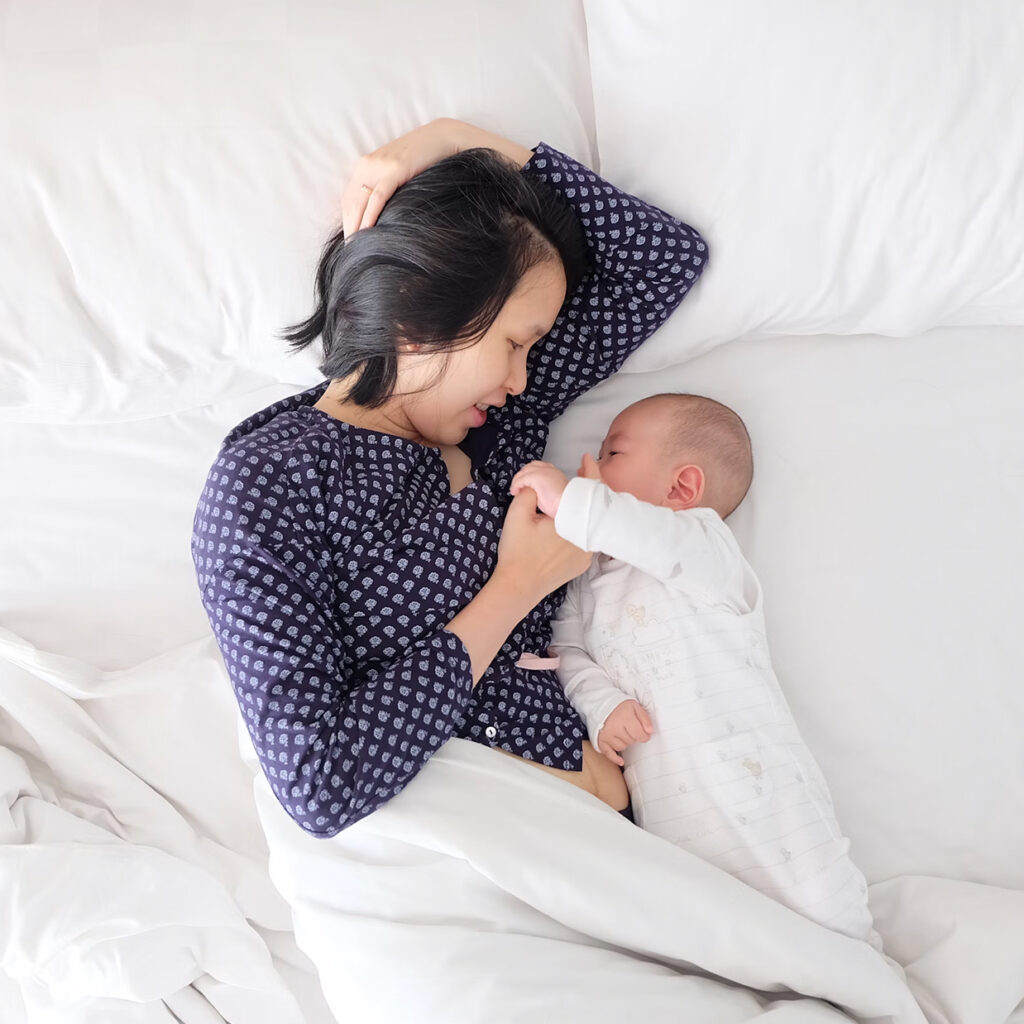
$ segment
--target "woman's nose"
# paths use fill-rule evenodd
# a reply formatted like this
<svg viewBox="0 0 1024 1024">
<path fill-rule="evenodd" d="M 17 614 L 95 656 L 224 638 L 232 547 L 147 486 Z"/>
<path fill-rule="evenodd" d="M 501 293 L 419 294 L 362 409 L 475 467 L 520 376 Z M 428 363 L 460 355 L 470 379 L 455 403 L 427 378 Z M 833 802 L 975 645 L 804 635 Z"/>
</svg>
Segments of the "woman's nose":
<svg viewBox="0 0 1024 1024">
<path fill-rule="evenodd" d="M 520 394 L 525 390 L 527 383 L 527 374 L 525 361 L 517 362 L 512 367 L 506 382 L 506 387 L 511 394 L 516 395 Z"/>
</svg>

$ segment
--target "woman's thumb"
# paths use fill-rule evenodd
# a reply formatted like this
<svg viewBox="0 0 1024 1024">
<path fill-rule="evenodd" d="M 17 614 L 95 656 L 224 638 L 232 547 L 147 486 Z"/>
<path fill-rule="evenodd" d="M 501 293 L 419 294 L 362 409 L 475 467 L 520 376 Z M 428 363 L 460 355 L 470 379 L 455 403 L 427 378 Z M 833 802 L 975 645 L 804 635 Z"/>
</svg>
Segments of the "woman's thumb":
<svg viewBox="0 0 1024 1024">
<path fill-rule="evenodd" d="M 518 517 L 532 516 L 536 513 L 537 503 L 537 493 L 528 486 L 523 486 L 513 497 L 507 514 Z"/>
</svg>

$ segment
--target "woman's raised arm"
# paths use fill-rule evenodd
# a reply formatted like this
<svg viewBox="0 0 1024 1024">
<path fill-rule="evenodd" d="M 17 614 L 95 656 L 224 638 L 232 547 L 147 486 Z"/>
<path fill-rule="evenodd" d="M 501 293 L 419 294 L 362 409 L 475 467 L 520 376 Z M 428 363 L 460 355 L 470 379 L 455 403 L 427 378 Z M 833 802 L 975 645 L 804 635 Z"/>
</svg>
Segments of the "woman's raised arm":
<svg viewBox="0 0 1024 1024">
<path fill-rule="evenodd" d="M 550 332 L 531 349 L 528 364 L 529 384 L 518 400 L 527 404 L 547 422 L 559 416 L 572 401 L 609 376 L 667 319 L 702 274 L 708 258 L 706 242 L 694 228 L 647 202 L 616 187 L 579 162 L 541 142 L 522 172 L 559 193 L 573 208 L 582 227 L 594 266 L 566 301 Z"/>
<path fill-rule="evenodd" d="M 408 132 L 364 156 L 356 163 L 344 191 L 342 201 L 343 227 L 346 237 L 358 230 L 375 224 L 385 204 L 399 187 L 417 174 L 448 156 L 470 148 L 485 147 L 500 151 L 522 167 L 533 155 L 532 150 L 476 126 L 450 118 L 438 118 Z"/>
</svg>

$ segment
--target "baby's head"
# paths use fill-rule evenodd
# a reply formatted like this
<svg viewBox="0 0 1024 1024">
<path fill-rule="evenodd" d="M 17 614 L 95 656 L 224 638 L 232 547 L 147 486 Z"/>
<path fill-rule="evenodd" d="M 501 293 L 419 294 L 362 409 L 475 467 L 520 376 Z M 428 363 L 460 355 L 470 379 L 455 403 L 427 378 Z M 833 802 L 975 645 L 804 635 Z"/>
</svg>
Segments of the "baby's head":
<svg viewBox="0 0 1024 1024">
<path fill-rule="evenodd" d="M 629 493 L 646 502 L 679 510 L 696 507 L 711 507 L 724 519 L 738 506 L 749 488 L 753 470 L 750 438 L 739 415 L 713 399 L 687 394 L 659 394 L 632 404 L 615 417 L 600 448 L 598 463 L 604 483 L 617 492 Z"/>
</svg>

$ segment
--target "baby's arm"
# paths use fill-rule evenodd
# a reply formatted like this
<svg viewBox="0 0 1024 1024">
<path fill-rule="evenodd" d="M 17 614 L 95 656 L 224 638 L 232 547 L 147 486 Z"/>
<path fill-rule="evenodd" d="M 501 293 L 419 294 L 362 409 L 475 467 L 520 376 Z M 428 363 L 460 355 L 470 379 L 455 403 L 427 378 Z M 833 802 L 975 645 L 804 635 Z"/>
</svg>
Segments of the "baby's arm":
<svg viewBox="0 0 1024 1024">
<path fill-rule="evenodd" d="M 621 560 L 670 585 L 675 584 L 713 596 L 725 590 L 742 556 L 732 534 L 713 510 L 702 508 L 678 511 L 639 500 L 631 494 L 616 492 L 597 480 L 578 477 L 569 481 L 561 494 L 554 525 L 559 535 L 585 550 L 598 551 Z"/>
<path fill-rule="evenodd" d="M 579 609 L 577 586 L 570 582 L 565 600 L 552 623 L 551 651 L 559 657 L 558 675 L 566 694 L 586 725 L 590 742 L 595 749 L 600 751 L 599 736 L 608 716 L 623 702 L 629 699 L 585 651 L 582 624 Z"/>
</svg>

